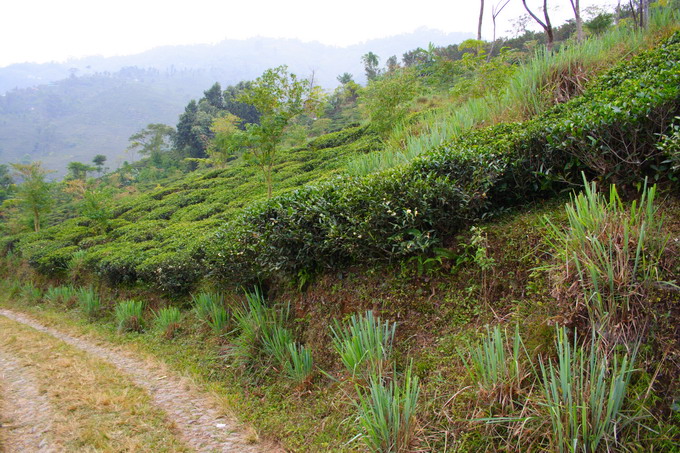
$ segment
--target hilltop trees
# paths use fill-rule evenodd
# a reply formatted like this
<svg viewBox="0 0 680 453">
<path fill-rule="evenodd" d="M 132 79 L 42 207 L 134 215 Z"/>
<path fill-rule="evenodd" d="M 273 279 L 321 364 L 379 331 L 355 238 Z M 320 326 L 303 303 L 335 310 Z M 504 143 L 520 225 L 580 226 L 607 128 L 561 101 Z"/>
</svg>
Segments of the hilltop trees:
<svg viewBox="0 0 680 453">
<path fill-rule="evenodd" d="M 104 165 L 107 160 L 106 156 L 102 154 L 97 154 L 93 159 L 92 161 L 95 165 L 98 172 L 99 173 L 101 174 L 104 168 Z"/>
<path fill-rule="evenodd" d="M 132 152 L 137 151 L 142 155 L 149 157 L 152 162 L 157 165 L 161 165 L 164 153 L 170 150 L 175 136 L 175 129 L 168 125 L 157 123 L 153 123 L 146 126 L 145 128 L 134 134 L 129 138 L 130 144 L 127 149 Z"/>
<path fill-rule="evenodd" d="M 369 83 L 374 80 L 380 75 L 379 62 L 380 58 L 374 53 L 369 51 L 369 52 L 362 56 L 361 60 L 364 65 L 366 76 Z"/>
<path fill-rule="evenodd" d="M 67 179 L 76 180 L 87 180 L 87 173 L 95 170 L 95 167 L 90 166 L 81 162 L 74 161 L 69 163 L 67 167 L 68 171 Z"/>
</svg>

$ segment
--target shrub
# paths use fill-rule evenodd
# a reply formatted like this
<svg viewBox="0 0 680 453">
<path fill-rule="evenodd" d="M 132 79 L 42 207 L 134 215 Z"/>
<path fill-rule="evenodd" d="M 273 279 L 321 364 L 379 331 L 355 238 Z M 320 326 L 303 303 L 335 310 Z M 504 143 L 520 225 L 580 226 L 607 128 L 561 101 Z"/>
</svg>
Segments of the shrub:
<svg viewBox="0 0 680 453">
<path fill-rule="evenodd" d="M 409 367 L 400 386 L 394 380 L 387 384 L 383 383 L 380 377 L 374 375 L 371 379 L 369 389 L 365 392 L 358 389 L 359 399 L 357 404 L 359 412 L 359 423 L 362 429 L 362 438 L 368 449 L 374 452 L 404 452 L 409 450 L 415 428 L 415 421 L 417 406 L 420 390 L 418 378 L 412 375 L 411 368 Z"/>
<path fill-rule="evenodd" d="M 337 321 L 331 328 L 333 347 L 340 356 L 342 362 L 353 378 L 358 374 L 367 379 L 372 375 L 381 376 L 387 365 L 392 351 L 392 344 L 396 328 L 396 323 L 382 322 L 379 317 L 375 317 L 371 311 L 367 311 L 364 316 L 352 315 L 348 323 L 342 324 Z"/>
<path fill-rule="evenodd" d="M 142 330 L 144 325 L 143 314 L 143 309 L 144 305 L 142 301 L 130 300 L 119 302 L 115 309 L 114 313 L 118 331 L 121 332 L 129 331 L 138 332 Z"/>
<path fill-rule="evenodd" d="M 173 338 L 180 327 L 181 313 L 179 309 L 175 307 L 164 307 L 154 314 L 154 323 L 155 327 L 158 331 L 163 332 L 163 336 L 168 339 Z"/>
</svg>

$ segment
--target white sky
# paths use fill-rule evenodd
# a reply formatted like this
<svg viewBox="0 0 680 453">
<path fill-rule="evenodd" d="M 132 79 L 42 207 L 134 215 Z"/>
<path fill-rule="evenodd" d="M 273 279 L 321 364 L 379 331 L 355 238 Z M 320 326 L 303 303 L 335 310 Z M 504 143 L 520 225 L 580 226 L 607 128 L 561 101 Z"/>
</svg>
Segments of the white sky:
<svg viewBox="0 0 680 453">
<path fill-rule="evenodd" d="M 243 39 L 256 36 L 295 38 L 341 46 L 411 31 L 423 26 L 449 32 L 476 32 L 480 0 L 409 0 L 238 0 L 5 0 L 0 8 L 0 67 L 13 63 L 59 61 L 91 55 L 111 56 L 132 54 L 163 45 L 215 43 L 225 39 Z M 520 0 L 512 0 L 499 18 L 499 36 L 510 28 L 509 21 L 525 13 Z M 552 21 L 556 26 L 571 16 L 570 0 L 549 0 Z M 499 0 L 486 0 L 484 36 L 491 39 L 491 5 Z M 606 4 L 603 0 L 581 0 L 582 7 Z M 538 10 L 541 0 L 528 0 L 529 5 Z"/>
</svg>

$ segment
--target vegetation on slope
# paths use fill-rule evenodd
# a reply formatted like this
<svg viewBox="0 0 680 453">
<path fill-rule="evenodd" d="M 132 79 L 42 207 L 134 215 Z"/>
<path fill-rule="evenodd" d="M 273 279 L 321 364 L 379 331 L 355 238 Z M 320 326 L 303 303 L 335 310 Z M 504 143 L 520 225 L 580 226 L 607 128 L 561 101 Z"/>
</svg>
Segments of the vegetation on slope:
<svg viewBox="0 0 680 453">
<path fill-rule="evenodd" d="M 278 195 L 265 200 L 263 186 L 241 178 L 251 168 L 243 161 L 183 179 L 145 195 L 119 202 L 104 223 L 83 215 L 42 231 L 5 237 L 6 268 L 25 272 L 45 286 L 63 277 L 100 284 L 103 297 L 95 304 L 92 289 L 79 290 L 80 312 L 99 322 L 100 330 L 136 331 L 157 323 L 159 329 L 117 337 L 151 348 L 215 386 L 267 433 L 283 433 L 288 447 L 299 450 L 348 450 L 361 448 L 352 438 L 374 451 L 430 450 L 489 451 L 599 451 L 627 449 L 671 451 L 677 438 L 677 363 L 665 359 L 677 355 L 677 240 L 679 228 L 676 193 L 680 104 L 680 34 L 675 33 L 658 46 L 619 64 L 588 83 L 583 93 L 520 123 L 500 124 L 456 137 L 401 166 L 360 177 L 341 175 L 344 159 L 379 143 L 375 132 L 362 127 L 342 130 L 283 154 L 279 166 L 284 169 L 297 152 L 323 155 L 327 169 L 309 168 L 310 184 L 299 187 L 295 175 L 282 172 Z M 69 304 L 49 302 L 39 287 L 6 281 L 8 295 L 53 311 Z M 564 209 L 541 201 L 581 185 L 584 178 L 612 188 L 607 200 L 590 187 Z M 194 313 L 159 315 L 166 302 L 143 289 L 162 290 L 181 306 L 183 293 L 193 292 Z M 658 181 L 670 199 L 659 206 L 656 191 L 645 179 Z M 256 282 L 261 285 L 244 297 L 236 287 Z M 524 214 L 498 217 L 525 204 Z M 200 289 L 228 291 L 226 295 L 200 294 Z M 201 213 L 215 202 L 221 206 L 204 218 Z M 142 311 L 127 301 L 147 300 Z M 641 201 L 630 205 L 625 200 L 637 197 L 642 188 Z M 480 220 L 501 218 L 482 227 Z M 159 321 L 147 322 L 156 311 Z M 41 273 L 32 275 L 25 263 Z"/>
</svg>

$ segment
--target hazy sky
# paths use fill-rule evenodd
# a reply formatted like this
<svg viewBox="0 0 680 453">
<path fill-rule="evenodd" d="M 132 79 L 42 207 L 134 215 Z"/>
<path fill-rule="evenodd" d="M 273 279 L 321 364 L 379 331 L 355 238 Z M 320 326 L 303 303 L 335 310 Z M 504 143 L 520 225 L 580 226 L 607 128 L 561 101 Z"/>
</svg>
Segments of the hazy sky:
<svg viewBox="0 0 680 453">
<path fill-rule="evenodd" d="M 2 7 L 0 66 L 27 61 L 37 62 L 58 61 L 90 55 L 122 55 L 136 53 L 162 45 L 213 43 L 226 39 L 242 39 L 255 36 L 295 38 L 343 46 L 371 39 L 412 31 L 423 26 L 449 32 L 476 32 L 479 0 L 410 0 L 342 0 L 338 1 L 316 0 L 115 0 L 7 0 Z M 510 28 L 509 21 L 524 13 L 521 0 L 510 0 L 498 28 L 501 35 Z M 549 7 L 556 9 L 551 15 L 554 23 L 561 23 L 571 15 L 569 0 L 549 0 Z M 491 38 L 490 5 L 494 0 L 487 0 L 484 36 Z M 601 0 L 582 0 L 583 6 L 607 3 Z M 530 6 L 538 7 L 540 0 L 528 0 Z"/>
</svg>

